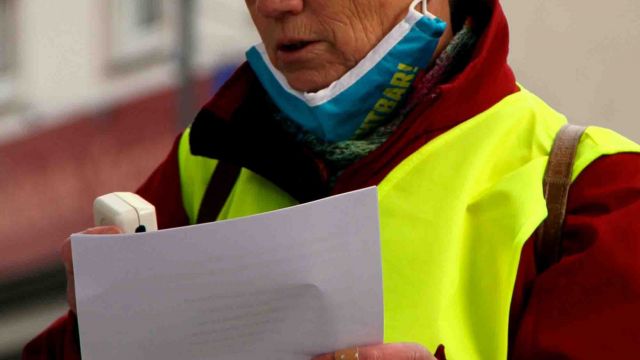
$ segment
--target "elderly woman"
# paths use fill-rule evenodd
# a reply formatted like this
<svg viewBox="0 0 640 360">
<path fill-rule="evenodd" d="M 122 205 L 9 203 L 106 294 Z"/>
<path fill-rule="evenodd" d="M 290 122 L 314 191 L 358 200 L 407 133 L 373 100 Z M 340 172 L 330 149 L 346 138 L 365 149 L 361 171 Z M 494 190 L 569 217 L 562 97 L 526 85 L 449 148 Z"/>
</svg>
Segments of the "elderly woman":
<svg viewBox="0 0 640 360">
<path fill-rule="evenodd" d="M 247 0 L 247 5 L 263 43 L 247 51 L 247 61 L 199 114 L 190 128 L 180 135 L 169 155 L 138 192 L 157 206 L 159 225 L 165 228 L 250 215 L 377 184 L 380 206 L 384 287 L 385 344 L 340 350 L 317 359 L 445 359 L 467 359 L 561 359 L 626 358 L 636 353 L 640 318 L 640 222 L 640 147 L 605 128 L 587 128 L 579 144 L 564 219 L 558 259 L 541 263 L 536 231 L 547 215 L 543 178 L 554 139 L 567 120 L 517 84 L 507 63 L 508 27 L 497 0 Z M 70 249 L 67 241 L 63 254 L 68 270 L 70 312 L 26 346 L 24 359 L 79 359 Z M 95 228 L 90 233 L 116 232 L 114 228 Z"/>
</svg>

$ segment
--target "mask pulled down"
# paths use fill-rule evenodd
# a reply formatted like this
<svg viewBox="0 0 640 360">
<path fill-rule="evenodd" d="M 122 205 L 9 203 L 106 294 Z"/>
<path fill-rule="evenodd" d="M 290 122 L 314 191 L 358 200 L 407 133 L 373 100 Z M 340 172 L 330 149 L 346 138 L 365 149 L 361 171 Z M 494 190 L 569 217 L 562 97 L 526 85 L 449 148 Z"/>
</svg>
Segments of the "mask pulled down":
<svg viewBox="0 0 640 360">
<path fill-rule="evenodd" d="M 296 91 L 289 86 L 283 74 L 276 69 L 270 61 L 263 44 L 256 45 L 247 51 L 246 55 L 249 63 L 272 100 L 287 117 L 316 136 L 326 141 L 333 142 L 346 140 L 362 136 L 385 121 L 405 98 L 419 70 L 424 68 L 428 65 L 445 30 L 447 24 L 429 13 L 424 0 L 413 1 L 405 18 L 392 29 L 357 65 L 328 87 L 317 92 L 311 93 Z M 423 13 L 416 11 L 415 7 L 418 2 L 422 2 Z"/>
</svg>

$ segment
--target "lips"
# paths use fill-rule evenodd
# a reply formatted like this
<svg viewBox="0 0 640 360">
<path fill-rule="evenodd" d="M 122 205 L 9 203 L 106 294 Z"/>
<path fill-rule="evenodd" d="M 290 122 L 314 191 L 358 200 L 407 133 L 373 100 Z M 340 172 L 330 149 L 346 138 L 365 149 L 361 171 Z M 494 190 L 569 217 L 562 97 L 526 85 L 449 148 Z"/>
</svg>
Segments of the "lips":
<svg viewBox="0 0 640 360">
<path fill-rule="evenodd" d="M 321 41 L 317 41 L 313 40 L 296 38 L 290 38 L 288 39 L 284 39 L 278 42 L 276 48 L 276 61 L 283 67 L 291 67 L 306 66 L 311 62 L 317 60 L 318 51 L 317 46 L 321 44 Z"/>
<path fill-rule="evenodd" d="M 277 47 L 278 51 L 284 52 L 286 53 L 290 53 L 302 50 L 308 46 L 313 43 L 313 41 L 299 40 L 292 40 L 290 41 L 286 41 L 279 43 Z"/>
</svg>

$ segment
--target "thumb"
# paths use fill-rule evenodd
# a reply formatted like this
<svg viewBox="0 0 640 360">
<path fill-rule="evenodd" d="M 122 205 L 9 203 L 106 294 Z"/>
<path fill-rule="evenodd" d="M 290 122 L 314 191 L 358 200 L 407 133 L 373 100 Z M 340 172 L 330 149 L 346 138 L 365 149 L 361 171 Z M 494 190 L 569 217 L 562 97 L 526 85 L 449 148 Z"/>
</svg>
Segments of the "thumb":
<svg viewBox="0 0 640 360">
<path fill-rule="evenodd" d="M 327 354 L 314 358 L 314 360 L 437 360 L 426 348 L 418 344 L 408 343 L 397 343 L 395 344 L 388 344 L 371 346 L 354 348 L 338 351 L 332 354 Z"/>
</svg>

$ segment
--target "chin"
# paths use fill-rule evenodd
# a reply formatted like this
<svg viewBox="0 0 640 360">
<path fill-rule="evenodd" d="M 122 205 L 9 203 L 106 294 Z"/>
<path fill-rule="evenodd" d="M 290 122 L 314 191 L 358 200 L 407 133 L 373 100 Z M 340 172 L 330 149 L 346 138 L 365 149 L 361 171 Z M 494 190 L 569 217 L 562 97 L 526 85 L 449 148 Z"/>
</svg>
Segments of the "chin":
<svg viewBox="0 0 640 360">
<path fill-rule="evenodd" d="M 311 76 L 296 75 L 294 76 L 286 76 L 287 81 L 292 89 L 302 92 L 308 92 L 310 93 L 319 91 L 329 86 L 332 82 L 323 81 L 318 79 Z"/>
<path fill-rule="evenodd" d="M 339 78 L 343 74 L 328 74 L 324 72 L 299 70 L 300 71 L 288 72 L 283 72 L 284 75 L 290 87 L 297 91 L 313 93 L 329 87 L 333 82 Z"/>
</svg>

